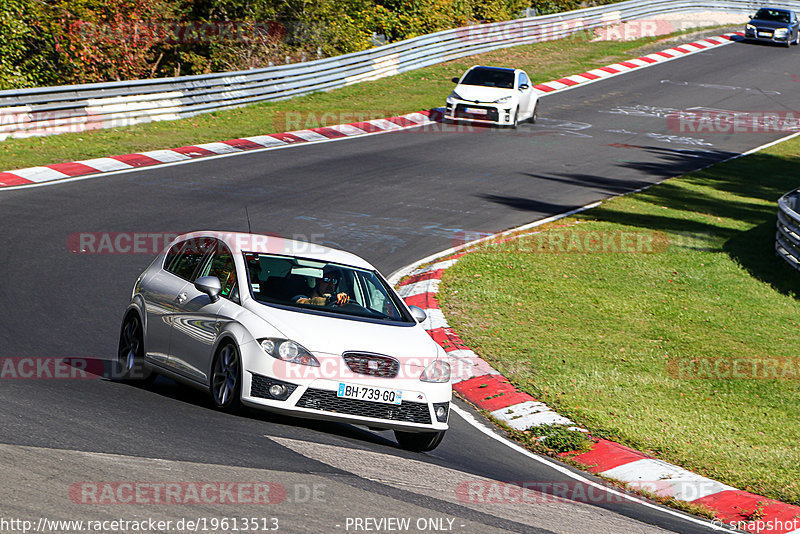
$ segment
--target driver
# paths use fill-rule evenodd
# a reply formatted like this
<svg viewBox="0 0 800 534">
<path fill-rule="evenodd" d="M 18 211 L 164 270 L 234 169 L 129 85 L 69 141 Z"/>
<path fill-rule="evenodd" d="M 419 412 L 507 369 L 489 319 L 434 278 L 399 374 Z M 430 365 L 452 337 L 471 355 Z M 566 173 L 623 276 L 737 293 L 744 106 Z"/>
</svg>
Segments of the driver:
<svg viewBox="0 0 800 534">
<path fill-rule="evenodd" d="M 326 266 L 323 270 L 323 277 L 317 279 L 317 282 L 310 296 L 302 295 L 295 296 L 292 300 L 297 303 L 302 304 L 310 304 L 320 306 L 324 306 L 330 304 L 344 305 L 348 303 L 350 299 L 346 292 L 337 292 L 338 284 L 342 277 L 339 269 L 333 266 Z"/>
</svg>

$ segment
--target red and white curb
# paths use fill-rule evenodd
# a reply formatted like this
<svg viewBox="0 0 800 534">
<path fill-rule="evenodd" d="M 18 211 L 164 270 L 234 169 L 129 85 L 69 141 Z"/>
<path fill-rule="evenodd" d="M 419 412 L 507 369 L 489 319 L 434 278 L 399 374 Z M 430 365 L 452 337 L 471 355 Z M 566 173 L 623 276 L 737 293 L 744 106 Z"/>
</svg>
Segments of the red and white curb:
<svg viewBox="0 0 800 534">
<path fill-rule="evenodd" d="M 447 322 L 438 304 L 437 295 L 444 272 L 467 253 L 466 249 L 480 242 L 513 239 L 515 234 L 599 205 L 595 203 L 573 211 L 545 219 L 515 229 L 478 240 L 424 259 L 394 274 L 389 280 L 408 304 L 422 308 L 428 316 L 423 326 L 437 343 L 447 352 L 453 371 L 453 389 L 465 399 L 516 430 L 526 430 L 533 426 L 557 424 L 576 425 L 573 421 L 559 414 L 527 393 L 519 390 L 506 378 L 463 343 Z M 672 498 L 705 506 L 714 511 L 717 525 L 737 526 L 751 532 L 760 532 L 800 534 L 800 507 L 742 491 L 608 440 L 598 439 L 591 450 L 570 458 L 584 465 L 589 472 L 624 482 L 633 490 L 646 490 L 660 497 Z"/>
<path fill-rule="evenodd" d="M 254 150 L 273 150 L 308 143 L 323 142 L 367 135 L 373 135 L 439 123 L 441 111 L 429 110 L 394 117 L 309 129 L 186 146 L 167 150 L 158 150 L 70 162 L 0 172 L 0 187 L 27 187 L 106 174 L 124 172 L 159 165 L 175 165 L 210 156 L 222 157 Z M 678 46 L 659 52 L 533 86 L 537 93 L 543 95 L 567 90 L 577 86 L 615 76 L 731 43 L 734 36 L 742 34 L 732 33 Z"/>
<path fill-rule="evenodd" d="M 626 73 L 630 71 L 676 59 L 717 47 L 732 43 L 737 36 L 742 38 L 743 32 L 734 32 L 681 45 L 634 59 L 628 60 L 588 71 L 580 74 L 568 76 L 557 80 L 535 85 L 534 89 L 541 95 L 569 89 L 578 85 L 582 85 Z"/>
<path fill-rule="evenodd" d="M 337 140 L 351 137 L 383 133 L 418 127 L 436 122 L 430 117 L 437 112 L 424 111 L 389 118 L 288 132 L 242 138 L 225 141 L 186 146 L 167 150 L 159 150 L 34 167 L 4 172 L 0 172 L 0 187 L 23 186 L 70 179 L 101 173 L 128 171 L 138 168 L 159 165 L 180 163 L 203 157 L 230 155 L 253 150 L 264 150 L 280 148 L 306 143 Z"/>
</svg>

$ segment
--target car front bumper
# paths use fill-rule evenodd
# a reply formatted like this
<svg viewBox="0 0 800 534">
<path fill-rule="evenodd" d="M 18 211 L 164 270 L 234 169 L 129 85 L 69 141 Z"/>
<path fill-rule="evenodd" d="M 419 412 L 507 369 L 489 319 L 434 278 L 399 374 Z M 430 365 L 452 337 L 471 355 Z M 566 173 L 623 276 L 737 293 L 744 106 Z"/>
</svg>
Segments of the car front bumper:
<svg viewBox="0 0 800 534">
<path fill-rule="evenodd" d="M 254 344 L 243 345 L 242 402 L 252 407 L 299 417 L 342 422 L 376 428 L 410 431 L 447 431 L 452 391 L 451 383 L 424 383 L 417 378 L 399 377 L 390 379 L 364 375 L 332 376 L 328 373 L 318 374 L 320 368 L 304 368 L 295 364 L 285 364 L 257 352 L 246 354 Z M 402 391 L 402 401 L 398 404 L 339 397 L 337 393 L 341 383 L 354 386 L 362 386 Z M 290 391 L 286 399 L 275 398 L 268 389 L 277 382 L 284 384 Z M 436 409 L 444 405 L 447 414 L 443 417 L 437 417 Z"/>
<path fill-rule="evenodd" d="M 745 39 L 755 41 L 782 44 L 787 44 L 791 38 L 791 31 L 784 35 L 776 36 L 774 30 L 770 29 L 754 30 L 747 29 L 745 32 Z"/>
<path fill-rule="evenodd" d="M 514 121 L 514 104 L 479 103 L 457 100 L 453 99 L 446 102 L 445 111 L 445 118 L 451 120 L 503 125 L 513 125 Z"/>
</svg>

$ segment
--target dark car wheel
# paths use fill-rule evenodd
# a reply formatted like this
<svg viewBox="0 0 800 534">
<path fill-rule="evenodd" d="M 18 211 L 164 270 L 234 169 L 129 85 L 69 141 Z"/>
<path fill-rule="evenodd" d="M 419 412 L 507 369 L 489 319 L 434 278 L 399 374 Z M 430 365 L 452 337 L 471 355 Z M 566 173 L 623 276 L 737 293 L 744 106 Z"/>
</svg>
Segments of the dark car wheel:
<svg viewBox="0 0 800 534">
<path fill-rule="evenodd" d="M 395 430 L 394 433 L 399 445 L 404 449 L 415 452 L 424 452 L 433 450 L 440 444 L 446 431 L 434 432 L 407 432 Z"/>
<path fill-rule="evenodd" d="M 537 123 L 538 117 L 538 112 L 539 102 L 537 101 L 535 105 L 534 109 L 530 118 L 529 117 L 529 122 L 533 124 Z"/>
<path fill-rule="evenodd" d="M 144 365 L 144 354 L 143 331 L 141 320 L 136 313 L 130 313 L 125 319 L 121 328 L 118 353 L 119 378 L 126 381 L 148 383 L 155 379 L 155 374 Z"/>
<path fill-rule="evenodd" d="M 238 410 L 241 406 L 241 361 L 238 350 L 233 342 L 226 342 L 219 349 L 215 357 L 211 377 L 211 394 L 213 402 L 218 409 L 229 412 Z"/>
</svg>

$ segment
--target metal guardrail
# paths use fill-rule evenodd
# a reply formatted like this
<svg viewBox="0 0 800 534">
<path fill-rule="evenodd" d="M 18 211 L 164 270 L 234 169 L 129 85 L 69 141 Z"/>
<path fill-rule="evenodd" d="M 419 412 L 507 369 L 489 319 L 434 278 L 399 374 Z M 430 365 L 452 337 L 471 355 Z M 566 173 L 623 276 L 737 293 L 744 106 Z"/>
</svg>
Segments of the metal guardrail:
<svg viewBox="0 0 800 534">
<path fill-rule="evenodd" d="M 778 200 L 779 207 L 775 248 L 777 255 L 782 258 L 790 265 L 800 271 L 800 188 L 785 195 Z"/>
<path fill-rule="evenodd" d="M 10 137 L 23 137 L 115 127 L 160 120 L 169 120 L 271 100 L 286 99 L 294 96 L 332 89 L 367 80 L 371 80 L 475 54 L 522 44 L 559 39 L 579 32 L 608 26 L 627 21 L 674 13 L 699 11 L 753 12 L 763 3 L 759 1 L 731 0 L 631 0 L 624 2 L 569 12 L 447 30 L 355 53 L 301 63 L 251 70 L 191 76 L 0 91 L 0 140 Z M 800 10 L 800 1 L 781 1 L 781 3 Z"/>
</svg>

